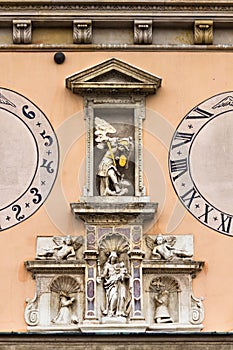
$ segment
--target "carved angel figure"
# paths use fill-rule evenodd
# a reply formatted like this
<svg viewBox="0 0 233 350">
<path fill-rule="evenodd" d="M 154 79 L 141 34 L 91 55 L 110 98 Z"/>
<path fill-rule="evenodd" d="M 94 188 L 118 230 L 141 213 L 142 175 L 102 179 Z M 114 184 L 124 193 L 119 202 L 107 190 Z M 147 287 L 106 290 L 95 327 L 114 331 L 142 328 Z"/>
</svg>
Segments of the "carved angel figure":
<svg viewBox="0 0 233 350">
<path fill-rule="evenodd" d="M 96 129 L 95 133 L 96 137 L 95 140 L 99 149 L 105 149 L 105 153 L 100 162 L 98 168 L 97 176 L 99 177 L 100 181 L 100 187 L 99 191 L 101 196 L 105 196 L 122 195 L 126 194 L 128 191 L 127 187 L 130 186 L 129 181 L 125 180 L 119 169 L 124 167 L 127 169 L 129 157 L 131 152 L 133 148 L 133 142 L 131 137 L 122 138 L 116 137 L 110 137 L 106 134 L 116 134 L 116 129 L 103 119 L 96 117 L 95 120 L 95 125 Z"/>
<path fill-rule="evenodd" d="M 161 235 L 157 235 L 156 239 L 154 241 L 150 236 L 146 236 L 145 239 L 147 246 L 151 249 L 152 253 L 152 259 L 161 260 L 167 260 L 186 259 L 190 259 L 192 258 L 192 254 L 184 250 L 180 250 L 175 248 L 174 246 L 176 242 L 176 238 L 174 236 L 166 237 L 166 238 Z"/>
<path fill-rule="evenodd" d="M 37 259 L 42 260 L 71 260 L 76 259 L 76 252 L 82 245 L 82 237 L 75 237 L 68 236 L 64 237 L 53 237 L 53 241 L 56 245 L 52 248 L 46 249 L 48 248 L 44 248 L 42 252 L 37 254 Z"/>
</svg>

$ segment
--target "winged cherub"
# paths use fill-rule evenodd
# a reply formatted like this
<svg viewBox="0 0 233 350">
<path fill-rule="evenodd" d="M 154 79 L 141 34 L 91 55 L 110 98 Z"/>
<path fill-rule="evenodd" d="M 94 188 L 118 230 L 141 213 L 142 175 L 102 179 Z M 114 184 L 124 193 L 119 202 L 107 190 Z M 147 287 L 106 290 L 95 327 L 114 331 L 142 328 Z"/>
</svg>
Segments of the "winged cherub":
<svg viewBox="0 0 233 350">
<path fill-rule="evenodd" d="M 175 248 L 174 246 L 176 242 L 176 238 L 173 236 L 168 237 L 164 237 L 164 236 L 160 234 L 156 236 L 155 240 L 153 240 L 150 236 L 146 236 L 145 239 L 147 245 L 152 251 L 152 259 L 159 260 L 167 260 L 186 259 L 190 259 L 192 258 L 192 254 L 184 250 L 180 250 Z"/>
<path fill-rule="evenodd" d="M 43 252 L 42 252 L 37 255 L 37 259 L 42 260 L 72 260 L 76 259 L 76 252 L 82 245 L 82 237 L 72 237 L 68 235 L 69 236 L 63 237 L 53 237 L 53 241 L 56 245 L 52 248 L 44 248 Z"/>
</svg>

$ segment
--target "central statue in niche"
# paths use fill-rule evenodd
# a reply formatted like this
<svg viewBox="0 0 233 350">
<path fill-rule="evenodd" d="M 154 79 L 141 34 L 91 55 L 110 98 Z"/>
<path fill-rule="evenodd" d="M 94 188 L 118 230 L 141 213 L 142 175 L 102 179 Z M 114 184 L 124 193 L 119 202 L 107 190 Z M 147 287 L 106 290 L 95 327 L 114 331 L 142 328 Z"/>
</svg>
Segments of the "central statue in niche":
<svg viewBox="0 0 233 350">
<path fill-rule="evenodd" d="M 128 194 L 128 187 L 132 186 L 129 180 L 125 179 L 121 169 L 127 169 L 130 156 L 134 146 L 132 137 L 126 137 L 122 138 L 118 137 L 111 137 L 106 134 L 116 134 L 117 130 L 109 123 L 103 119 L 96 117 L 95 120 L 95 128 L 96 126 L 95 135 L 96 136 L 95 141 L 99 150 L 104 150 L 104 154 L 101 160 L 98 165 L 97 177 L 99 181 L 99 192 L 100 196 L 120 196 Z"/>
</svg>

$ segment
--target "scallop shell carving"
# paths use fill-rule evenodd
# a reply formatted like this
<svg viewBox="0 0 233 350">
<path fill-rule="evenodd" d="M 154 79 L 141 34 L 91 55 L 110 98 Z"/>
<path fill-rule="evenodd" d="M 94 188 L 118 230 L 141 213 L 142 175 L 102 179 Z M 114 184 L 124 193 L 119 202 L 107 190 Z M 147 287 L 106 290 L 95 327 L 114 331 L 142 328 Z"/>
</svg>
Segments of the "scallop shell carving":
<svg viewBox="0 0 233 350">
<path fill-rule="evenodd" d="M 50 286 L 51 291 L 58 293 L 62 293 L 61 292 L 67 295 L 75 293 L 79 291 L 80 290 L 80 286 L 77 280 L 70 276 L 64 275 L 63 275 L 55 278 L 52 282 Z"/>
<path fill-rule="evenodd" d="M 109 234 L 103 237 L 100 242 L 99 247 L 100 251 L 104 251 L 106 255 L 108 255 L 113 251 L 115 251 L 119 255 L 123 253 L 127 253 L 129 250 L 130 249 L 129 244 L 125 237 L 121 235 L 118 233 L 112 233 L 114 234 Z"/>
<path fill-rule="evenodd" d="M 162 277 L 157 277 L 152 280 L 149 288 L 151 292 L 157 292 L 156 287 L 158 285 L 163 285 L 165 288 L 169 293 L 180 292 L 179 283 L 173 278 L 169 276 L 164 276 Z"/>
</svg>

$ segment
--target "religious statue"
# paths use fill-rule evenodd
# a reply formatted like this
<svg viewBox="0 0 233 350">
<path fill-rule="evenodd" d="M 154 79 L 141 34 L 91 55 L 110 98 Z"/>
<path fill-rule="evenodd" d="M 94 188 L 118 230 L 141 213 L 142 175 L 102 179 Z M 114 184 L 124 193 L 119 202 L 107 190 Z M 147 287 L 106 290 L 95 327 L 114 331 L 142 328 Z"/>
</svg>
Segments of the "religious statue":
<svg viewBox="0 0 233 350">
<path fill-rule="evenodd" d="M 190 253 L 184 250 L 180 250 L 175 248 L 174 246 L 176 242 L 176 238 L 173 236 L 169 237 L 165 237 L 160 234 L 158 234 L 154 241 L 150 236 L 146 236 L 145 238 L 147 246 L 152 250 L 152 259 L 159 260 L 166 260 L 187 259 L 191 259 L 193 254 Z"/>
<path fill-rule="evenodd" d="M 52 281 L 50 288 L 52 292 L 56 293 L 57 297 L 59 297 L 59 306 L 58 311 L 56 315 L 51 322 L 55 324 L 62 324 L 67 325 L 72 324 L 78 324 L 78 319 L 76 313 L 74 310 L 74 306 L 77 302 L 77 294 L 80 290 L 80 285 L 76 279 L 68 275 L 61 275 L 56 278 Z"/>
<path fill-rule="evenodd" d="M 71 308 L 73 303 L 75 302 L 75 298 L 74 297 L 70 297 L 63 292 L 61 292 L 60 295 L 60 307 L 58 313 L 52 321 L 52 323 L 61 324 L 67 324 L 74 323 L 78 323 L 77 318 L 72 316 Z"/>
<path fill-rule="evenodd" d="M 127 299 L 127 292 L 129 279 L 130 277 L 123 261 L 119 262 L 118 256 L 116 252 L 112 251 L 109 256 L 103 268 L 103 273 L 97 277 L 97 282 L 100 283 L 102 278 L 104 281 L 103 287 L 104 286 L 106 298 L 106 306 L 103 312 L 103 316 L 114 317 L 127 317 L 127 307 L 129 303 Z"/>
<path fill-rule="evenodd" d="M 37 254 L 37 259 L 42 260 L 71 260 L 76 259 L 76 252 L 82 245 L 82 237 L 75 237 L 67 236 L 65 237 L 53 237 L 53 241 L 55 244 L 55 246 L 51 248 L 43 248 L 43 251 Z"/>
<path fill-rule="evenodd" d="M 155 314 L 154 318 L 156 323 L 173 323 L 173 320 L 170 315 L 169 308 L 169 299 L 170 293 L 166 288 L 165 284 L 159 279 L 158 278 L 154 284 L 155 292 L 154 298 L 155 306 Z"/>
<path fill-rule="evenodd" d="M 96 131 L 95 132 L 96 137 L 95 140 L 97 144 L 97 148 L 105 150 L 104 154 L 98 166 L 98 170 L 97 175 L 100 181 L 100 189 L 99 187 L 100 196 L 119 196 L 124 195 L 128 193 L 128 187 L 131 185 L 129 181 L 126 180 L 120 170 L 122 168 L 127 168 L 130 155 L 133 149 L 133 144 L 132 137 L 118 138 L 120 137 L 110 137 L 106 134 L 116 133 L 116 129 L 110 124 L 104 120 L 100 118 L 96 117 L 95 120 Z"/>
</svg>

